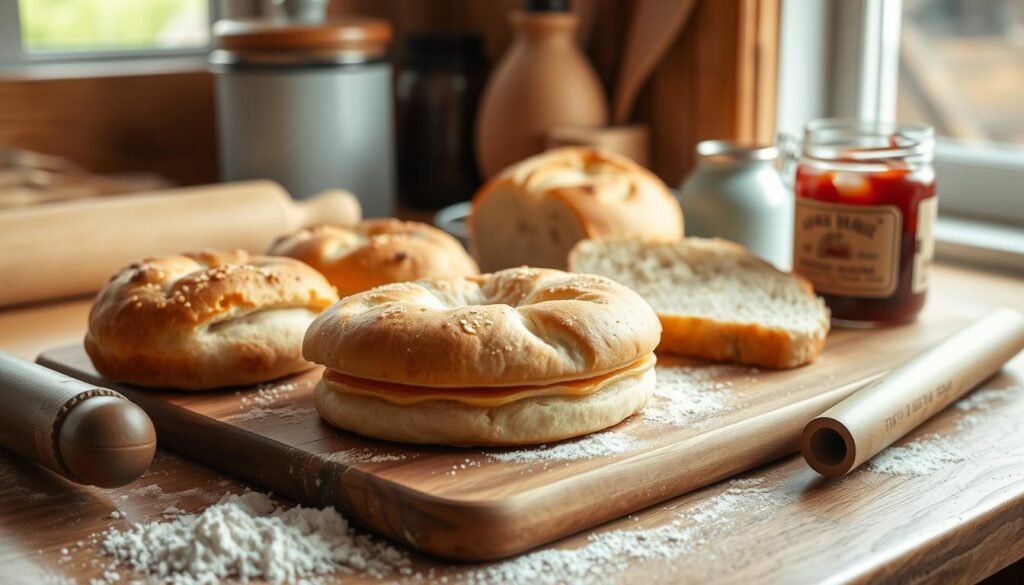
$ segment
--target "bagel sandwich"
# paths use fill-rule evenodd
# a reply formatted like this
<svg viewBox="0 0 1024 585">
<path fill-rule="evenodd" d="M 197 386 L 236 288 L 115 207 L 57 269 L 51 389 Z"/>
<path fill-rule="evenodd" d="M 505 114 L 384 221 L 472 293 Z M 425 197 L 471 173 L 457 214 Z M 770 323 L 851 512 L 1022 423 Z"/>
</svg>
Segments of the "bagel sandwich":
<svg viewBox="0 0 1024 585">
<path fill-rule="evenodd" d="M 429 279 L 385 285 L 344 298 L 316 317 L 303 342 L 303 357 L 326 368 L 314 394 L 319 415 L 334 426 L 366 436 L 405 443 L 502 446 L 537 444 L 571 438 L 613 426 L 643 408 L 655 387 L 654 352 L 662 329 L 652 309 L 635 292 L 606 278 L 547 269 L 517 268 L 484 275 Z"/>
</svg>

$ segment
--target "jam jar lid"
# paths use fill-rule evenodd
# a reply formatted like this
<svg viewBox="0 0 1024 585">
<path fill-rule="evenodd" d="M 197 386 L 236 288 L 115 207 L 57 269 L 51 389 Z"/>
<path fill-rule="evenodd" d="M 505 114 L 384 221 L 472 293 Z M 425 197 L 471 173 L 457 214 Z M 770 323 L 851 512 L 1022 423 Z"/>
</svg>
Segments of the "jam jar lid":
<svg viewBox="0 0 1024 585">
<path fill-rule="evenodd" d="M 385 60 L 392 37 L 392 27 L 386 20 L 359 16 L 348 16 L 317 23 L 282 23 L 273 21 L 249 19 L 217 21 L 212 28 L 216 48 L 211 52 L 210 61 L 213 65 L 238 65 L 283 66 L 359 64 Z"/>
</svg>

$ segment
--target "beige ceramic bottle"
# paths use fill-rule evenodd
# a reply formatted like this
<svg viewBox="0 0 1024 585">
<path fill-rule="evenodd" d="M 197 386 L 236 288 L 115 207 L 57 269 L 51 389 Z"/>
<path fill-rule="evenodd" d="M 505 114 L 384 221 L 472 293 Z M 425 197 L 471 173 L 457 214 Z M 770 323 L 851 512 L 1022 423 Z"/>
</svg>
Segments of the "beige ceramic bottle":
<svg viewBox="0 0 1024 585">
<path fill-rule="evenodd" d="M 516 38 L 493 73 L 481 101 L 476 130 L 476 146 L 478 162 L 484 176 L 489 178 L 510 164 L 544 150 L 548 132 L 555 127 L 597 127 L 606 125 L 608 117 L 607 101 L 598 76 L 574 40 L 578 19 L 569 9 L 568 0 L 526 0 L 523 9 L 510 15 Z"/>
</svg>

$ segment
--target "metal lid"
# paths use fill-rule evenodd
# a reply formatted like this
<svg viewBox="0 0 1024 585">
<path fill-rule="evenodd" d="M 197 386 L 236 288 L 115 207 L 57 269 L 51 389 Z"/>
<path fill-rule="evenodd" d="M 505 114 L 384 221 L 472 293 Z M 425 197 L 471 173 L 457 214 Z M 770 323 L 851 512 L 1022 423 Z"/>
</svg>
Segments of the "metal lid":
<svg viewBox="0 0 1024 585">
<path fill-rule="evenodd" d="M 319 63 L 348 64 L 385 59 L 393 30 L 387 21 L 369 17 L 350 16 L 317 23 L 284 23 L 262 20 L 221 20 L 215 23 L 213 29 L 215 48 L 209 59 L 215 64 L 250 64 L 283 65 Z"/>
<path fill-rule="evenodd" d="M 771 161 L 776 159 L 779 154 L 778 148 L 773 145 L 754 144 L 728 140 L 706 140 L 697 144 L 696 151 L 698 158 L 703 162 L 710 162 L 722 164 L 731 164 L 760 161 Z"/>
</svg>

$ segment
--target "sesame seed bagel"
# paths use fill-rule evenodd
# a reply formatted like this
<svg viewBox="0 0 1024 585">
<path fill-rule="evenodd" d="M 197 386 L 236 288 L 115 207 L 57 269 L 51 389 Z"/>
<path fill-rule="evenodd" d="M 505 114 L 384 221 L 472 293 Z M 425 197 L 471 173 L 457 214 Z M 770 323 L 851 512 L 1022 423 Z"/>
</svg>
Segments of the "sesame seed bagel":
<svg viewBox="0 0 1024 585">
<path fill-rule="evenodd" d="M 415 282 L 385 285 L 343 299 L 315 318 L 304 339 L 303 354 L 307 359 L 340 373 L 364 379 L 427 387 L 493 387 L 548 384 L 600 375 L 626 366 L 651 353 L 659 341 L 661 328 L 654 311 L 633 291 L 606 278 L 547 269 L 517 268 L 478 276 L 426 279 Z"/>
<path fill-rule="evenodd" d="M 360 292 L 383 284 L 416 280 L 421 278 L 459 276 L 480 274 L 477 265 L 457 240 L 443 231 L 419 222 L 408 222 L 389 218 L 364 221 L 353 227 L 326 225 L 301 230 L 293 234 L 281 237 L 270 248 L 268 254 L 293 257 L 306 263 L 323 274 L 342 296 Z"/>
<path fill-rule="evenodd" d="M 294 259 L 251 255 L 239 250 L 227 252 L 207 252 L 148 258 L 119 270 L 99 293 L 90 313 L 85 347 L 97 370 L 109 379 L 144 386 L 197 390 L 262 382 L 310 367 L 301 357 L 302 336 L 315 315 L 339 298 L 328 282 L 313 269 Z"/>
</svg>

